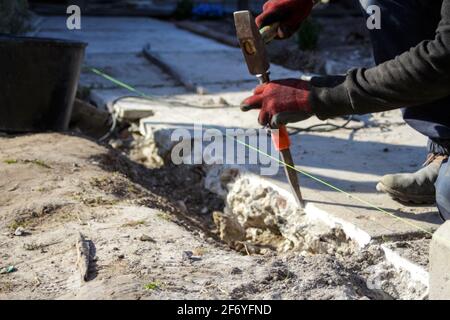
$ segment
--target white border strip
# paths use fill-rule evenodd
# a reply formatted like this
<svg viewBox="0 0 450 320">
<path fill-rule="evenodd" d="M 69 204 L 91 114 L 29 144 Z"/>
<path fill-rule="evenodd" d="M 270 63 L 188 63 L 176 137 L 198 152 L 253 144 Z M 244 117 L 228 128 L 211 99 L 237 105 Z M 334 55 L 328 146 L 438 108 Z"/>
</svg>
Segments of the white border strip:
<svg viewBox="0 0 450 320">
<path fill-rule="evenodd" d="M 389 248 L 384 244 L 382 244 L 381 247 L 385 253 L 386 261 L 392 264 L 397 270 L 401 270 L 409 272 L 412 280 L 417 281 L 428 287 L 429 285 L 429 273 L 423 267 L 418 265 L 403 257 L 399 254 L 393 250 Z"/>
</svg>

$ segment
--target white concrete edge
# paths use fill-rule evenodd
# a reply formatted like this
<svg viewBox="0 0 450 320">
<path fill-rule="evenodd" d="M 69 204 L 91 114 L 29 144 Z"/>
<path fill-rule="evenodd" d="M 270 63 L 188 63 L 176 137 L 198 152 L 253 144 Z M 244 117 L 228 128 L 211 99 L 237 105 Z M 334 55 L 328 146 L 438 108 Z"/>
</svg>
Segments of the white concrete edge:
<svg viewBox="0 0 450 320">
<path fill-rule="evenodd" d="M 387 247 L 386 245 L 382 244 L 381 247 L 385 255 L 386 261 L 393 265 L 397 271 L 401 271 L 401 270 L 409 272 L 411 279 L 421 283 L 427 287 L 429 287 L 429 272 L 425 270 L 422 266 L 420 266 L 401 256 L 393 250 Z"/>
<path fill-rule="evenodd" d="M 368 233 L 361 229 L 357 227 L 353 224 L 347 221 L 337 218 L 331 214 L 317 207 L 313 204 L 307 202 L 305 209 L 304 209 L 306 214 L 313 219 L 317 219 L 331 227 L 341 227 L 346 235 L 351 239 L 358 244 L 360 248 L 364 248 L 371 242 L 372 238 Z"/>
<path fill-rule="evenodd" d="M 357 243 L 360 248 L 363 248 L 371 242 L 372 238 L 368 233 L 349 222 L 335 217 L 330 213 L 317 207 L 313 204 L 307 203 L 304 209 L 305 214 L 312 220 L 319 221 L 327 226 L 331 228 L 339 227 L 343 229 L 344 233 L 352 240 Z M 295 205 L 296 205 L 295 199 L 291 192 L 259 176 L 244 169 L 239 168 L 241 176 L 245 177 L 259 184 L 268 186 L 272 188 L 282 195 L 286 200 Z"/>
</svg>

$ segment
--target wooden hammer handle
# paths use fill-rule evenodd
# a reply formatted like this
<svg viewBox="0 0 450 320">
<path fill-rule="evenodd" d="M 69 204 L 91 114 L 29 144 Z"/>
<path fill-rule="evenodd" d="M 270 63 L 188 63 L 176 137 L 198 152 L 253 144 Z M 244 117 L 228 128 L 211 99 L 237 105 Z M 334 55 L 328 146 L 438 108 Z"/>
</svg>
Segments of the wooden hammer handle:
<svg viewBox="0 0 450 320">
<path fill-rule="evenodd" d="M 263 39 L 266 44 L 271 42 L 278 34 L 278 30 L 280 25 L 278 22 L 271 25 L 267 26 L 266 26 L 260 29 L 260 33 Z"/>
</svg>

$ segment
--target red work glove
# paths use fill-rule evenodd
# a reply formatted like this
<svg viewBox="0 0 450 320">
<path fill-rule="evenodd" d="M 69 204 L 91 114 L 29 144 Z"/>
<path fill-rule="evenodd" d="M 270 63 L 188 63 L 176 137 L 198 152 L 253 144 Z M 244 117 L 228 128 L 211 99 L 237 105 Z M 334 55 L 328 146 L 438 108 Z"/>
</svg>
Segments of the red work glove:
<svg viewBox="0 0 450 320">
<path fill-rule="evenodd" d="M 286 79 L 272 82 L 258 86 L 254 91 L 254 95 L 244 100 L 241 105 L 241 111 L 247 111 L 254 109 L 261 109 L 259 115 L 258 121 L 262 126 L 270 125 L 273 129 L 288 123 L 301 121 L 307 119 L 313 115 L 309 102 L 310 86 L 308 82 L 296 79 Z"/>
<path fill-rule="evenodd" d="M 309 16 L 314 5 L 313 0 L 270 0 L 263 5 L 263 13 L 256 18 L 256 24 L 260 28 L 279 22 L 280 26 L 278 32 L 278 38 L 282 39 L 287 38 L 294 34 L 300 27 L 302 22 Z"/>
</svg>

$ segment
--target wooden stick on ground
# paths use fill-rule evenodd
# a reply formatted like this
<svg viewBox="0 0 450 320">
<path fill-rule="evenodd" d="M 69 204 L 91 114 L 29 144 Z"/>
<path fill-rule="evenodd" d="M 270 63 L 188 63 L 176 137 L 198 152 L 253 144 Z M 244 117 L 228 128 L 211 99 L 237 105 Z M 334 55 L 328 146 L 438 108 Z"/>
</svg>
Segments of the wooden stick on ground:
<svg viewBox="0 0 450 320">
<path fill-rule="evenodd" d="M 79 233 L 76 243 L 77 257 L 77 262 L 76 262 L 81 278 L 82 281 L 87 281 L 88 279 L 88 275 L 90 259 L 90 246 L 88 241 L 86 241 L 84 235 L 81 233 Z"/>
</svg>

